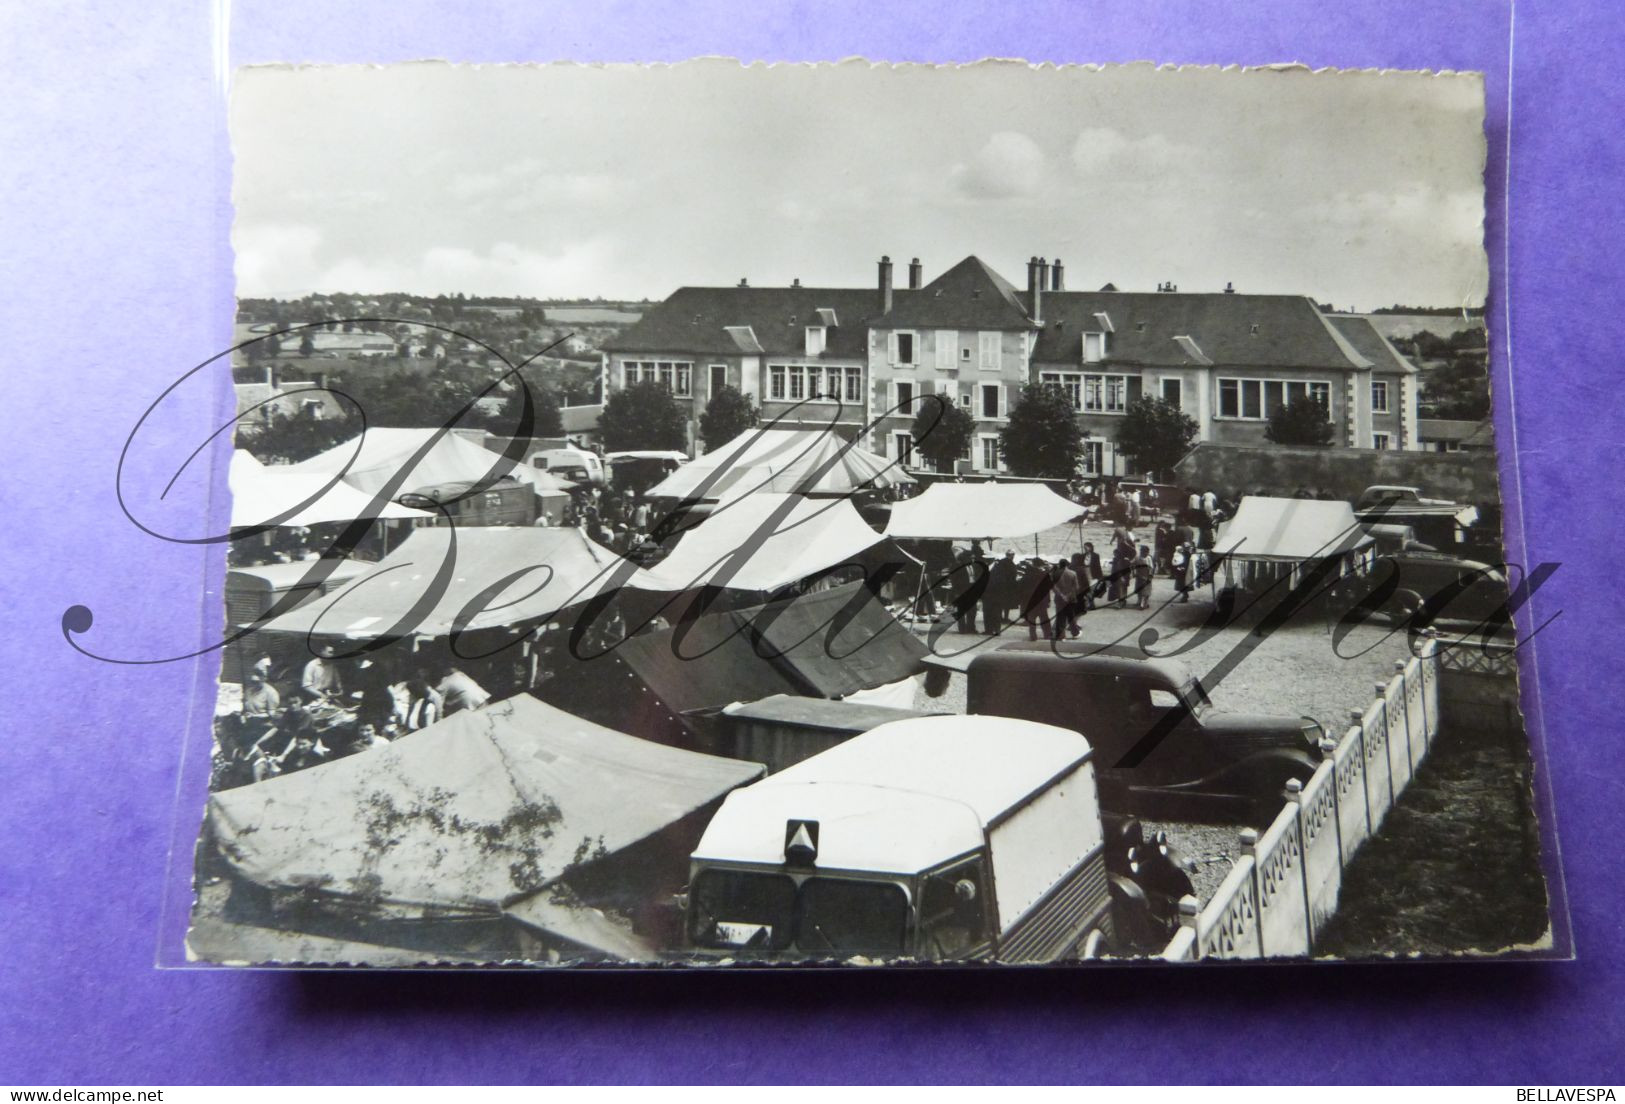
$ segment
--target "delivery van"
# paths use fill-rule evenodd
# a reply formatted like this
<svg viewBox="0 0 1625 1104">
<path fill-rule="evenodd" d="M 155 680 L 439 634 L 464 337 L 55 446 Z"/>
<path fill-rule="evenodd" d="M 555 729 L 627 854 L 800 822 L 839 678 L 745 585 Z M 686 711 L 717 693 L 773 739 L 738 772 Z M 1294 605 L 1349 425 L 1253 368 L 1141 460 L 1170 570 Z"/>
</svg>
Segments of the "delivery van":
<svg viewBox="0 0 1625 1104">
<path fill-rule="evenodd" d="M 553 475 L 584 487 L 605 485 L 605 474 L 603 460 L 596 454 L 585 450 L 569 447 L 539 450 L 531 455 L 530 464 L 534 469 L 547 471 Z"/>
<path fill-rule="evenodd" d="M 1106 829 L 1099 810 L 1091 748 L 1083 736 L 1067 729 L 1010 718 L 931 716 L 889 722 L 728 795 L 693 852 L 685 907 L 687 940 L 695 953 L 746 959 L 898 959 L 1040 963 L 1093 955 L 1114 947 L 1115 897 L 1126 907 L 1145 904 L 1146 892 L 1108 869 L 1108 840 L 1142 839 L 1137 832 Z M 1157 888 L 1170 906 L 1191 887 L 1181 870 L 1162 870 Z M 1141 847 L 1133 866 L 1150 872 L 1158 850 Z"/>
</svg>

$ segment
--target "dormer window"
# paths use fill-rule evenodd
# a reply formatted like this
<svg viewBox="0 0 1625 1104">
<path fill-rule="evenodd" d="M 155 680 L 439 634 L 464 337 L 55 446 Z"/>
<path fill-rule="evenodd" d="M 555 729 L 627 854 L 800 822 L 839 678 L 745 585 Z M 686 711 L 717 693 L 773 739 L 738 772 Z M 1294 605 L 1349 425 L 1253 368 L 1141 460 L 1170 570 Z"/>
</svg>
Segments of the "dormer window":
<svg viewBox="0 0 1625 1104">
<path fill-rule="evenodd" d="M 810 356 L 819 356 L 824 353 L 826 341 L 826 328 L 822 326 L 807 326 L 805 330 L 805 355 Z"/>
<path fill-rule="evenodd" d="M 1106 354 L 1106 333 L 1097 331 L 1091 331 L 1083 334 L 1083 362 L 1088 363 L 1095 363 L 1104 359 Z"/>
</svg>

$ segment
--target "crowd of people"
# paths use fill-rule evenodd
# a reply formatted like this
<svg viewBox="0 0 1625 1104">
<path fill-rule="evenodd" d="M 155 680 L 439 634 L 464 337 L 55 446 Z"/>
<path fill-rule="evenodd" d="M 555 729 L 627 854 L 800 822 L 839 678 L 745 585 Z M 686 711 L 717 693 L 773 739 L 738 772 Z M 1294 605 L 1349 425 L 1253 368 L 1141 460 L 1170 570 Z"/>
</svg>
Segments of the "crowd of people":
<svg viewBox="0 0 1625 1104">
<path fill-rule="evenodd" d="M 478 667 L 446 655 L 397 653 L 393 648 L 349 659 L 335 657 L 331 648 L 322 648 L 304 663 L 279 670 L 271 655 L 260 655 L 243 674 L 240 710 L 217 720 L 217 789 L 255 782 L 379 748 L 408 733 L 424 729 L 443 718 L 534 687 L 541 674 L 535 650 L 503 655 Z"/>
<path fill-rule="evenodd" d="M 1086 540 L 1079 551 L 1058 558 L 1018 557 L 1013 549 L 991 559 L 978 541 L 955 553 L 947 541 L 916 541 L 909 550 L 922 564 L 914 579 L 913 614 L 918 621 L 952 621 L 959 633 L 976 634 L 999 635 L 1010 625 L 1025 624 L 1030 640 L 1075 638 L 1081 633 L 1080 620 L 1099 607 L 1150 609 L 1153 579 L 1164 576 L 1173 583 L 1174 601 L 1188 603 L 1192 592 L 1212 581 L 1215 564 L 1213 549 L 1219 524 L 1233 512 L 1234 504 L 1211 491 L 1189 491 L 1176 497 L 1166 487 L 1080 484 L 1070 488 L 1075 500 L 1087 499 L 1090 517 L 1114 522 L 1111 537 L 1102 550 Z"/>
</svg>

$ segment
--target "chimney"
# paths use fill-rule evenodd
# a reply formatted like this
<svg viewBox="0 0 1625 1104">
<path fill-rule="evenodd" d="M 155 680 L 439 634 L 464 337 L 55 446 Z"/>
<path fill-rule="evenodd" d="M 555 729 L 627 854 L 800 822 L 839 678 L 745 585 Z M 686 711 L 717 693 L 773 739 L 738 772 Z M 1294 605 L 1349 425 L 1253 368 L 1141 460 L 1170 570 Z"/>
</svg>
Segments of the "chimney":
<svg viewBox="0 0 1625 1104">
<path fill-rule="evenodd" d="M 799 278 L 794 278 L 792 283 L 792 287 L 797 288 L 801 288 L 801 282 Z"/>
<path fill-rule="evenodd" d="M 1059 291 L 1064 291 L 1064 271 L 1062 259 L 1058 258 L 1053 263 L 1051 270 L 1051 284 L 1052 290 Z"/>
<path fill-rule="evenodd" d="M 1228 281 L 1227 282 L 1224 289 L 1224 294 L 1235 294 L 1235 289 L 1233 283 Z"/>
<path fill-rule="evenodd" d="M 891 312 L 893 301 L 893 288 L 892 263 L 889 256 L 882 256 L 878 264 L 879 313 L 883 315 Z"/>
<path fill-rule="evenodd" d="M 915 257 L 911 260 L 908 271 L 908 287 L 912 290 L 919 290 L 922 285 L 922 266 L 919 258 Z"/>
<path fill-rule="evenodd" d="M 278 387 L 280 382 L 280 365 L 273 363 L 268 363 L 266 367 L 266 374 L 265 381 L 268 386 L 274 389 Z"/>
<path fill-rule="evenodd" d="M 748 287 L 748 279 L 743 277 L 739 281 L 737 286 L 741 288 Z"/>
<path fill-rule="evenodd" d="M 1045 279 L 1043 261 L 1034 255 L 1028 262 L 1028 278 L 1029 312 L 1032 319 L 1036 322 L 1041 322 L 1042 318 L 1041 312 L 1043 283 Z"/>
</svg>

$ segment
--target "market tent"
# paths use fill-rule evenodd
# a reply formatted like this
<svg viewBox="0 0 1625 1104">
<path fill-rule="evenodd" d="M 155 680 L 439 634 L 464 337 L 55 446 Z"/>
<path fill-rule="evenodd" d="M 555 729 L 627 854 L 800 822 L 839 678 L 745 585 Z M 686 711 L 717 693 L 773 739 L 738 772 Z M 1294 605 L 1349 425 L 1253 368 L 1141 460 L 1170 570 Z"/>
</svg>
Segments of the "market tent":
<svg viewBox="0 0 1625 1104">
<path fill-rule="evenodd" d="M 880 490 L 915 481 L 899 464 L 856 447 L 831 430 L 751 429 L 679 468 L 648 492 L 649 497 L 726 502 L 756 493 L 792 493 L 812 495 L 840 496 L 863 490 Z"/>
<path fill-rule="evenodd" d="M 455 630 L 510 626 L 547 619 L 616 585 L 635 571 L 630 564 L 591 542 L 575 528 L 447 527 L 415 529 L 404 543 L 365 574 L 327 598 L 297 608 L 265 624 L 261 631 L 282 631 L 365 639 L 388 635 L 443 636 Z M 454 557 L 451 577 L 437 600 L 416 612 L 447 557 Z M 471 607 L 475 612 L 461 621 Z"/>
<path fill-rule="evenodd" d="M 758 650 L 755 638 L 727 614 L 710 614 L 689 621 L 679 638 L 675 630 L 667 629 L 631 637 L 618 644 L 613 653 L 633 676 L 629 683 L 608 664 L 597 665 L 604 678 L 616 679 L 612 690 L 616 711 L 608 715 L 631 728 L 635 718 L 658 715 L 641 699 L 650 694 L 670 718 L 778 694 L 807 694 L 812 688 L 792 672 L 771 661 L 768 649 Z"/>
<path fill-rule="evenodd" d="M 1265 559 L 1297 562 L 1342 554 L 1372 543 L 1372 539 L 1356 518 L 1351 505 L 1344 501 L 1248 496 L 1243 498 L 1234 517 L 1224 525 L 1216 541 L 1214 553 L 1230 555 L 1239 559 Z"/>
<path fill-rule="evenodd" d="M 666 558 L 627 581 L 636 589 L 676 592 L 712 586 L 751 591 L 769 592 L 836 565 L 847 563 L 884 538 L 867 525 L 849 501 L 838 499 L 814 499 L 778 493 L 759 494 L 737 500 L 684 532 Z"/>
<path fill-rule="evenodd" d="M 899 624 L 863 584 L 851 584 L 768 604 L 697 617 L 681 626 L 631 637 L 615 647 L 615 654 L 630 669 L 637 689 L 654 697 L 672 717 L 781 694 L 834 698 L 904 680 L 924 670 L 925 644 Z M 618 687 L 630 710 L 643 709 L 636 696 Z"/>
<path fill-rule="evenodd" d="M 376 750 L 211 796 L 208 816 L 221 853 L 242 877 L 268 888 L 309 890 L 367 902 L 382 911 L 432 908 L 490 912 L 542 890 L 590 854 L 596 859 L 613 854 L 668 827 L 763 774 L 761 765 L 669 748 L 596 725 L 523 695 L 484 708 L 463 712 Z"/>
<path fill-rule="evenodd" d="M 292 466 L 290 470 L 331 475 L 342 472 L 345 483 L 371 495 L 404 471 L 405 477 L 397 481 L 394 497 L 429 486 L 464 481 L 480 481 L 494 474 L 513 476 L 534 486 L 537 481 L 533 472 L 522 465 L 508 462 L 502 455 L 477 445 L 454 433 L 428 428 L 370 427 L 360 436 Z M 427 450 L 422 458 L 414 461 L 413 456 L 421 449 Z"/>
<path fill-rule="evenodd" d="M 375 503 L 372 496 L 328 474 L 296 470 L 291 466 L 265 466 L 245 450 L 234 450 L 227 478 L 232 496 L 231 527 L 235 529 L 257 528 L 272 523 L 290 526 L 305 526 L 367 518 L 428 518 L 434 515 L 389 501 Z"/>
<path fill-rule="evenodd" d="M 791 671 L 820 697 L 835 698 L 894 684 L 925 671 L 926 644 L 898 622 L 863 584 L 851 584 L 805 595 L 786 602 L 730 612 L 727 616 L 759 638 L 756 651 Z"/>
<path fill-rule="evenodd" d="M 886 534 L 893 538 L 966 540 L 1022 537 L 1070 522 L 1082 514 L 1083 509 L 1042 483 L 934 483 L 919 496 L 893 504 Z"/>
</svg>

